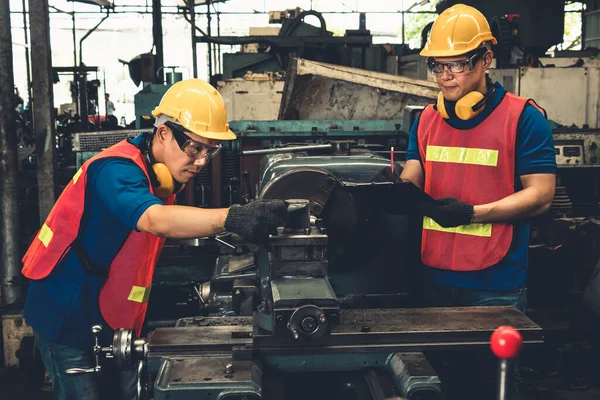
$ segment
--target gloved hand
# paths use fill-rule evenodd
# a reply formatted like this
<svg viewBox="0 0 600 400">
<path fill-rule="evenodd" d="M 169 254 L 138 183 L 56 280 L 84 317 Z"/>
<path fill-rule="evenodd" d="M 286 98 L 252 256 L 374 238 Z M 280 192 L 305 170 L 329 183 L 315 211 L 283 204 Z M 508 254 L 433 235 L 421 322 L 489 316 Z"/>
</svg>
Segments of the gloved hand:
<svg viewBox="0 0 600 400">
<path fill-rule="evenodd" d="M 373 182 L 390 182 L 397 183 L 402 182 L 399 175 L 395 172 L 392 172 L 391 168 L 392 167 L 388 166 L 378 172 L 371 180 Z"/>
<path fill-rule="evenodd" d="M 473 205 L 465 203 L 455 198 L 443 198 L 431 203 L 421 203 L 417 206 L 417 210 L 422 214 L 430 217 L 436 221 L 441 226 L 447 228 L 471 224 L 474 217 L 474 209 Z"/>
<path fill-rule="evenodd" d="M 245 240 L 255 244 L 262 244 L 268 239 L 269 235 L 277 233 L 277 228 L 284 225 L 287 221 L 288 214 L 286 203 L 282 200 L 258 200 L 242 206 L 236 205 L 231 206 L 225 221 L 225 229 L 230 232 L 237 234 Z"/>
</svg>

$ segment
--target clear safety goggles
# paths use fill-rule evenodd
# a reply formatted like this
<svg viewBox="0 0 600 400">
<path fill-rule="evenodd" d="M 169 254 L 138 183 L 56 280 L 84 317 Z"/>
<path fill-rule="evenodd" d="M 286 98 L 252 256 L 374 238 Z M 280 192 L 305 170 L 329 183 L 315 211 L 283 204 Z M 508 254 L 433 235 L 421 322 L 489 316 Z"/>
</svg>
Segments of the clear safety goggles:
<svg viewBox="0 0 600 400">
<path fill-rule="evenodd" d="M 431 73 L 438 75 L 442 75 L 446 67 L 450 73 L 455 74 L 459 74 L 465 72 L 469 72 L 473 69 L 476 64 L 483 56 L 488 51 L 485 47 L 477 50 L 465 60 L 461 60 L 444 63 L 438 62 L 432 57 L 427 58 L 426 62 L 427 66 Z"/>
<path fill-rule="evenodd" d="M 221 149 L 221 144 L 214 146 L 192 140 L 189 136 L 187 136 L 183 127 L 173 122 L 168 121 L 164 123 L 173 133 L 173 135 L 178 144 L 179 148 L 187 155 L 191 158 L 197 160 L 205 159 L 209 161 L 219 153 Z"/>
</svg>

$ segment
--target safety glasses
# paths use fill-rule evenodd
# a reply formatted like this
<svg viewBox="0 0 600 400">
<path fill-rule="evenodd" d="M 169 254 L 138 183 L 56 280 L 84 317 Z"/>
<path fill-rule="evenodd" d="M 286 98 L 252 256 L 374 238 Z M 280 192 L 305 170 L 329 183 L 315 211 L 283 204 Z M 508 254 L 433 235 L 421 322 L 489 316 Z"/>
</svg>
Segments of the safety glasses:
<svg viewBox="0 0 600 400">
<path fill-rule="evenodd" d="M 169 121 L 164 124 L 170 128 L 179 147 L 188 157 L 195 159 L 205 159 L 209 161 L 218 154 L 221 149 L 221 144 L 213 146 L 199 142 L 193 140 L 186 135 L 184 130 L 181 126 Z"/>
<path fill-rule="evenodd" d="M 426 59 L 427 66 L 431 73 L 439 75 L 443 73 L 446 67 L 450 73 L 455 74 L 459 74 L 465 72 L 470 72 L 487 51 L 488 50 L 484 48 L 477 50 L 464 61 L 455 61 L 444 63 L 436 62 L 434 58 L 430 57 Z"/>
</svg>

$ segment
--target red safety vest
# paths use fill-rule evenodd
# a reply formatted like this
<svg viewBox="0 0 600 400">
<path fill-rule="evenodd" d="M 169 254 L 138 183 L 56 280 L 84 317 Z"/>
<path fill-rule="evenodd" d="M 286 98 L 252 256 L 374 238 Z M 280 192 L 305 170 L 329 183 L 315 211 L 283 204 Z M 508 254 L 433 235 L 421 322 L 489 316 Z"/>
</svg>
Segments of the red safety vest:
<svg viewBox="0 0 600 400">
<path fill-rule="evenodd" d="M 126 141 L 122 141 L 98 154 L 86 162 L 73 177 L 60 196 L 33 241 L 23 259 L 24 266 L 22 272 L 28 279 L 39 280 L 49 275 L 72 247 L 74 241 L 77 237 L 84 212 L 87 177 L 87 171 L 91 163 L 97 160 L 109 157 L 131 159 L 143 171 L 149 182 L 149 190 L 154 193 L 143 156 L 138 148 Z M 101 314 L 112 329 L 125 328 L 133 328 L 139 336 L 144 320 L 155 266 L 166 239 L 142 232 L 132 231 L 123 246 L 110 264 L 107 279 L 100 292 L 99 303 Z M 175 195 L 171 195 L 164 204 L 174 204 Z"/>
<path fill-rule="evenodd" d="M 527 102 L 539 108 L 533 101 L 507 93 L 493 112 L 483 122 L 471 129 L 457 129 L 449 125 L 431 105 L 425 108 L 420 116 L 418 130 L 418 145 L 424 171 L 425 181 L 424 191 L 436 199 L 453 197 L 470 204 L 478 205 L 497 201 L 514 193 L 516 137 L 519 118 Z M 510 247 L 513 235 L 513 225 L 509 223 L 479 223 L 444 229 L 431 218 L 425 217 L 423 221 L 421 256 L 424 264 L 435 268 L 457 271 L 477 271 L 493 266 L 503 259 Z"/>
</svg>

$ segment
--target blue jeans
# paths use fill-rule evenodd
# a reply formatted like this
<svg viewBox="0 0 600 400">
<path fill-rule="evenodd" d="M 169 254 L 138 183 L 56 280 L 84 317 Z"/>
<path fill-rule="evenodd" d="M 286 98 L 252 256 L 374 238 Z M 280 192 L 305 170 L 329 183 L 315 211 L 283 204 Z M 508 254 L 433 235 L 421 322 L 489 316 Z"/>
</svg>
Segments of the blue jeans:
<svg viewBox="0 0 600 400">
<path fill-rule="evenodd" d="M 488 346 L 485 350 L 462 353 L 457 358 L 456 353 L 435 352 L 426 356 L 443 381 L 446 380 L 444 390 L 449 400 L 470 398 L 477 399 L 492 399 L 496 397 L 498 382 L 497 383 L 499 361 L 492 354 Z M 426 284 L 424 288 L 424 302 L 426 307 L 456 307 L 479 306 L 513 306 L 524 313 L 527 305 L 525 288 L 508 291 L 493 291 L 477 290 L 454 287 L 446 287 L 430 284 Z M 514 360 L 509 362 L 508 385 L 508 400 L 518 400 L 520 396 L 520 376 L 518 372 L 518 362 Z"/>
<path fill-rule="evenodd" d="M 41 354 L 42 360 L 50 377 L 53 388 L 54 400 L 94 400 L 115 399 L 128 400 L 136 398 L 137 371 L 118 371 L 105 361 L 101 374 L 93 373 L 74 376 L 66 375 L 65 371 L 70 368 L 89 368 L 95 366 L 95 359 L 92 350 L 85 351 L 67 346 L 48 339 L 36 332 L 36 342 Z"/>
</svg>

